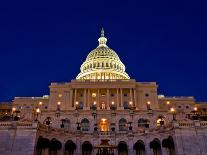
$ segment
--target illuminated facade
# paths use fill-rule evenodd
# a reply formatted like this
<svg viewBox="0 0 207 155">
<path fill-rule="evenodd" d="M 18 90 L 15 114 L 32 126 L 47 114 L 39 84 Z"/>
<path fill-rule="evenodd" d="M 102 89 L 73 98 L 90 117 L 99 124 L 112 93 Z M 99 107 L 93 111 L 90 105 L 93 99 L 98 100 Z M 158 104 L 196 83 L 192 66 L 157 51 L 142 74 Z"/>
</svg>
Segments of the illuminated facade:
<svg viewBox="0 0 207 155">
<path fill-rule="evenodd" d="M 86 59 L 80 67 L 81 71 L 76 78 L 70 82 L 62 83 L 51 83 L 50 87 L 50 95 L 46 95 L 42 97 L 15 97 L 13 101 L 12 118 L 17 121 L 4 121 L 0 122 L 0 138 L 0 146 L 5 146 L 4 148 L 0 147 L 0 154 L 8 155 L 13 154 L 57 155 L 157 155 L 207 155 L 207 120 L 207 104 L 200 103 L 196 103 L 194 97 L 167 97 L 163 95 L 158 95 L 156 82 L 138 82 L 130 77 L 125 71 L 125 66 L 116 53 L 106 45 L 107 40 L 104 36 L 104 32 L 102 29 L 98 47 L 90 52 Z"/>
</svg>

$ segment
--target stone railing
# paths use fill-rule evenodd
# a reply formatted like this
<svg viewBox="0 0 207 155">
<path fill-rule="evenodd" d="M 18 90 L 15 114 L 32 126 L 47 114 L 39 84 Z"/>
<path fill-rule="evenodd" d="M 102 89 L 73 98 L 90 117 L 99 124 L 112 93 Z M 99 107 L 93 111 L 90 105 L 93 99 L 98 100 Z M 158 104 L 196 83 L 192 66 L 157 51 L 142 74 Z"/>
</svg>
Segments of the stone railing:
<svg viewBox="0 0 207 155">
<path fill-rule="evenodd" d="M 197 127 L 202 126 L 203 127 L 207 127 L 207 121 L 201 121 L 197 120 L 195 121 L 191 121 L 187 122 L 179 121 L 181 122 L 177 121 L 179 122 L 173 122 L 173 126 L 175 127 L 184 128 Z"/>
<path fill-rule="evenodd" d="M 9 122 L 0 122 L 0 129 L 11 128 L 27 128 L 27 129 L 31 128 L 32 129 L 37 128 L 37 122 L 21 122 L 11 121 Z"/>
<path fill-rule="evenodd" d="M 75 83 L 76 82 L 136 82 L 136 80 L 134 79 L 79 79 L 78 80 L 74 80 L 70 81 Z"/>
<path fill-rule="evenodd" d="M 190 127 L 194 126 L 194 123 L 188 122 L 190 123 L 186 122 L 178 122 L 179 126 L 182 127 Z"/>
<path fill-rule="evenodd" d="M 0 122 L 0 128 L 3 127 L 7 127 L 11 126 L 11 122 Z"/>
<path fill-rule="evenodd" d="M 207 128 L 207 121 L 202 121 L 201 123 L 200 121 L 200 126 L 206 126 Z"/>
</svg>

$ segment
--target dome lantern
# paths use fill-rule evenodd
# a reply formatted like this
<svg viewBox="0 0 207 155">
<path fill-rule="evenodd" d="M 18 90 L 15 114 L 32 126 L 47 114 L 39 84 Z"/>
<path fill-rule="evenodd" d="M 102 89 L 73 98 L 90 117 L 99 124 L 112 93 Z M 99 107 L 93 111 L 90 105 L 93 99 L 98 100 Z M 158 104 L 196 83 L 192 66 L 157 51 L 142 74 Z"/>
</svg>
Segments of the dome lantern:
<svg viewBox="0 0 207 155">
<path fill-rule="evenodd" d="M 104 37 L 104 29 L 102 28 L 101 32 L 101 36 L 98 40 L 99 42 L 99 46 L 97 47 L 107 47 L 106 42 L 107 42 L 107 38 Z"/>
</svg>

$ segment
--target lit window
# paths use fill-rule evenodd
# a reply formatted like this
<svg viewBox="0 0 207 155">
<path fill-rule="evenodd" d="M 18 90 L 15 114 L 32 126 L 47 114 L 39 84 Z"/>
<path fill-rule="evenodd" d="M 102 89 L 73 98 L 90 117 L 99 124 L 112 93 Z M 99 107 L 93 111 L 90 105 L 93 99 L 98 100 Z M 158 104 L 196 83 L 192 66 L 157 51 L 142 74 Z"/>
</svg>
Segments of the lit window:
<svg viewBox="0 0 207 155">
<path fill-rule="evenodd" d="M 157 126 L 163 126 L 165 123 L 164 117 L 163 116 L 159 116 L 157 120 Z"/>
<path fill-rule="evenodd" d="M 92 97 L 96 97 L 96 93 L 92 93 Z"/>
</svg>

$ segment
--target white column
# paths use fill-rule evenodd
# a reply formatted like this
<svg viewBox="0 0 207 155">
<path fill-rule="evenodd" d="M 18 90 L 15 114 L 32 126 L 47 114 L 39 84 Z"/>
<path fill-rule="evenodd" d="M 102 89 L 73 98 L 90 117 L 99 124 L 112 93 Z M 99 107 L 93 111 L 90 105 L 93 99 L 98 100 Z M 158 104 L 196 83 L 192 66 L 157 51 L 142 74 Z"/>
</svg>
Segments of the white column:
<svg viewBox="0 0 207 155">
<path fill-rule="evenodd" d="M 77 105 L 75 104 L 77 100 L 76 101 L 77 97 L 77 89 L 75 89 L 74 98 L 74 106 L 73 104 L 74 107 Z"/>
<path fill-rule="evenodd" d="M 121 87 L 120 92 L 121 98 L 120 105 L 121 109 L 125 109 L 123 107 L 123 91 Z"/>
<path fill-rule="evenodd" d="M 99 90 L 98 88 L 97 95 L 97 109 L 100 110 L 101 104 L 100 105 L 99 94 L 100 93 Z"/>
<path fill-rule="evenodd" d="M 86 93 L 87 89 L 84 88 L 84 99 L 83 103 L 84 101 L 83 105 L 84 103 L 83 107 L 85 110 L 87 106 L 87 102 L 86 97 L 87 99 Z"/>
<path fill-rule="evenodd" d="M 69 105 L 69 109 L 72 109 L 73 105 L 72 107 L 73 103 L 73 89 L 71 89 L 70 92 L 70 98 Z"/>
<path fill-rule="evenodd" d="M 88 89 L 88 91 L 87 98 L 88 96 L 87 100 L 87 104 L 86 105 L 87 109 L 90 109 L 90 95 L 91 97 L 90 93 L 90 89 Z"/>
<path fill-rule="evenodd" d="M 117 87 L 117 94 L 116 92 L 117 100 L 116 105 L 118 109 L 120 107 L 119 98 L 119 89 Z"/>
<path fill-rule="evenodd" d="M 130 88 L 130 101 L 133 102 L 132 91 L 132 88 Z M 134 104 L 135 103 L 133 103 L 133 104 Z"/>
<path fill-rule="evenodd" d="M 136 108 L 137 109 L 138 109 L 137 100 L 136 92 L 136 88 L 133 89 L 134 93 L 134 104 Z"/>
<path fill-rule="evenodd" d="M 110 109 L 110 95 L 109 97 L 110 93 L 109 95 L 109 89 L 107 89 L 107 105 L 106 106 L 109 111 Z"/>
</svg>

